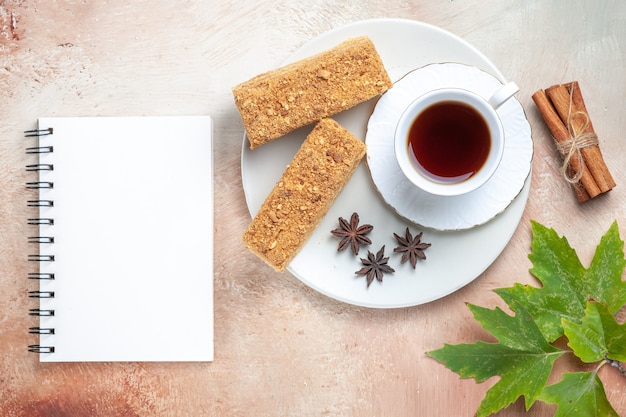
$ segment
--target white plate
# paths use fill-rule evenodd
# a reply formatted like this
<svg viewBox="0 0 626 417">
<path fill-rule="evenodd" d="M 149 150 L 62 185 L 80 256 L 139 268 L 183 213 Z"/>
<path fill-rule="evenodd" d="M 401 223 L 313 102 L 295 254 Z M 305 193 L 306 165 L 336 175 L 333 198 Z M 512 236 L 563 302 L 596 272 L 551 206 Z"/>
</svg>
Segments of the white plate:
<svg viewBox="0 0 626 417">
<path fill-rule="evenodd" d="M 412 222 L 428 228 L 451 231 L 468 229 L 485 223 L 506 209 L 521 190 L 530 171 L 533 153 L 531 130 L 522 106 L 516 99 L 507 100 L 497 111 L 504 126 L 506 140 L 504 153 L 500 165 L 490 180 L 480 188 L 467 194 L 452 196 L 437 196 L 421 190 L 413 185 L 402 172 L 395 157 L 394 144 L 394 133 L 401 114 L 408 105 L 416 98 L 433 89 L 453 87 L 471 90 L 487 99 L 501 87 L 502 83 L 492 75 L 475 67 L 456 63 L 441 63 L 428 65 L 408 73 L 380 98 L 368 123 L 365 141 L 367 145 L 367 163 L 374 183 L 384 200 L 402 216 Z"/>
<path fill-rule="evenodd" d="M 481 226 L 458 232 L 425 231 L 421 241 L 433 244 L 426 252 L 427 259 L 418 263 L 416 271 L 407 263 L 400 265 L 400 255 L 391 253 L 396 244 L 392 233 L 402 234 L 408 225 L 414 233 L 420 230 L 396 214 L 380 197 L 372 182 L 366 166 L 362 163 L 335 202 L 309 241 L 288 267 L 288 271 L 310 287 L 332 298 L 355 305 L 376 308 L 394 308 L 418 305 L 441 298 L 459 289 L 475 279 L 497 258 L 509 241 L 520 220 L 527 200 L 530 183 L 530 174 L 522 191 L 506 210 L 493 220 Z M 457 62 L 473 65 L 491 73 L 504 83 L 504 77 L 486 57 L 465 41 L 439 28 L 412 20 L 394 19 L 377 19 L 357 22 L 325 33 L 303 45 L 289 59 L 288 63 L 322 51 L 350 37 L 366 35 L 372 39 L 392 79 L 397 80 L 410 71 L 428 64 L 440 62 Z M 255 214 L 311 129 L 306 127 L 252 150 L 244 136 L 241 162 L 243 187 L 250 214 Z M 369 236 L 374 243 L 368 248 L 375 253 L 384 244 L 392 266 L 397 272 L 385 276 L 382 283 L 374 281 L 368 289 L 364 278 L 353 273 L 360 268 L 360 261 L 348 251 L 336 252 L 338 240 L 329 232 L 337 226 L 338 217 L 348 218 L 355 211 L 359 213 L 362 223 L 372 224 L 374 229 Z M 335 116 L 336 120 L 359 138 L 364 139 L 367 122 L 376 102 L 372 100 Z M 367 252 L 363 247 L 359 255 L 365 257 Z"/>
</svg>

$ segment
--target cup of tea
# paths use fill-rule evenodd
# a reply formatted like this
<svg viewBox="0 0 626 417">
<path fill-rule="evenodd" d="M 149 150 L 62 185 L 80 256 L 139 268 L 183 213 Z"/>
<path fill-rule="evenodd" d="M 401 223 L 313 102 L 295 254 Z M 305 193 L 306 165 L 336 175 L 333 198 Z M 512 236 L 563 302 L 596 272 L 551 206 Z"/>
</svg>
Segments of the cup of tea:
<svg viewBox="0 0 626 417">
<path fill-rule="evenodd" d="M 415 99 L 405 110 L 400 118 L 395 131 L 394 144 L 395 156 L 404 175 L 415 185 L 428 193 L 445 196 L 450 196 L 464 194 L 475 190 L 487 182 L 496 171 L 503 155 L 505 144 L 505 138 L 503 125 L 496 111 L 501 105 L 520 90 L 514 82 L 508 82 L 487 99 L 467 89 L 455 88 L 443 88 L 428 92 Z"/>
</svg>

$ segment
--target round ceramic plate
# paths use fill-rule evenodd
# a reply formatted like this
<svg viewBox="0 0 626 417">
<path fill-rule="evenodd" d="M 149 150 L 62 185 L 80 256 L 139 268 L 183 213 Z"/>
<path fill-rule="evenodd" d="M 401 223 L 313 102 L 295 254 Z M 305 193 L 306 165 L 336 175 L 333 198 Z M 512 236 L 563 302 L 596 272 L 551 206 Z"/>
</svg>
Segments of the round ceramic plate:
<svg viewBox="0 0 626 417">
<path fill-rule="evenodd" d="M 419 189 L 406 178 L 395 158 L 394 145 L 394 133 L 401 114 L 410 103 L 423 94 L 434 89 L 453 87 L 471 90 L 488 100 L 503 84 L 492 75 L 476 67 L 455 63 L 441 63 L 428 65 L 408 73 L 380 98 L 369 120 L 366 136 L 367 152 L 367 162 L 374 183 L 385 201 L 399 214 L 412 222 L 428 228 L 447 231 L 468 229 L 486 223 L 505 210 L 520 192 L 531 169 L 533 150 L 530 127 L 520 103 L 514 98 L 507 101 L 497 111 L 503 123 L 506 137 L 504 154 L 497 170 L 487 183 L 472 192 L 456 196 L 437 196 Z"/>
<path fill-rule="evenodd" d="M 395 213 L 380 196 L 373 184 L 366 164 L 362 163 L 341 193 L 307 243 L 288 267 L 288 271 L 307 285 L 325 295 L 350 304 L 374 308 L 391 308 L 413 306 L 439 299 L 461 288 L 479 276 L 499 255 L 509 241 L 521 218 L 527 200 L 530 181 L 529 175 L 521 192 L 505 211 L 491 221 L 471 229 L 455 232 L 444 232 L 420 228 Z M 475 48 L 455 35 L 434 26 L 410 20 L 398 19 L 377 19 L 357 22 L 325 33 L 311 40 L 292 54 L 287 62 L 295 61 L 330 48 L 351 37 L 365 35 L 372 39 L 392 79 L 396 81 L 412 70 L 434 63 L 445 62 L 457 62 L 475 66 L 492 74 L 503 83 L 504 77 L 493 64 Z M 250 213 L 254 216 L 313 126 L 308 126 L 250 151 L 247 137 L 243 139 L 241 163 L 243 188 Z M 362 248 L 358 258 L 348 251 L 337 252 L 337 239 L 329 232 L 338 226 L 338 217 L 349 218 L 353 212 L 358 212 L 362 222 L 373 225 L 374 229 L 369 235 L 373 243 L 368 248 Z M 403 234 L 407 226 L 415 234 L 423 229 L 422 241 L 433 244 L 425 252 L 427 259 L 419 262 L 414 271 L 409 263 L 400 264 L 400 255 L 391 252 L 396 245 L 393 233 Z M 375 281 L 367 288 L 365 278 L 354 273 L 361 267 L 359 257 L 365 257 L 368 249 L 374 253 L 383 246 L 395 273 L 385 275 L 382 283 Z M 360 139 L 364 140 L 367 123 L 376 102 L 372 100 L 335 116 L 336 120 Z"/>
</svg>

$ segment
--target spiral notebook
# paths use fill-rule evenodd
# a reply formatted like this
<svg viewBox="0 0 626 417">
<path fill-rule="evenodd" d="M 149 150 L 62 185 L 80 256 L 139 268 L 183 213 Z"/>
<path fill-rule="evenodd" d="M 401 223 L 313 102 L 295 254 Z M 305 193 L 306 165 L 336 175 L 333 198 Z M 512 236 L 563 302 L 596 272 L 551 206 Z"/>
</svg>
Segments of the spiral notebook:
<svg viewBox="0 0 626 417">
<path fill-rule="evenodd" d="M 30 296 L 35 304 L 30 311 L 40 322 L 29 331 L 39 337 L 38 343 L 29 346 L 29 351 L 38 353 L 40 362 L 136 361 L 213 361 L 213 202 L 212 119 L 207 116 L 166 117 L 55 117 L 38 119 L 38 129 L 26 132 L 27 153 L 32 155 L 26 170 L 37 172 L 38 179 L 26 185 L 36 191 L 38 198 L 28 201 L 28 206 L 37 207 L 38 215 L 28 220 L 35 232 L 28 239 L 33 247 Z"/>
</svg>

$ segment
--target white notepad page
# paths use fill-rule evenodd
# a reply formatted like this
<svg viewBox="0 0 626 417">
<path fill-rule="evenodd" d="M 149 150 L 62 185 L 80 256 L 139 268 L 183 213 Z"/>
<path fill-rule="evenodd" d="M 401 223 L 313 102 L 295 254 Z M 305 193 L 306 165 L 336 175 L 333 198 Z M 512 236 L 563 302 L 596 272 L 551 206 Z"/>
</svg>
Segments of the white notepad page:
<svg viewBox="0 0 626 417">
<path fill-rule="evenodd" d="M 40 271 L 54 273 L 55 280 L 40 280 L 40 291 L 54 291 L 54 298 L 41 298 L 39 308 L 54 310 L 54 317 L 40 317 L 40 328 L 54 328 L 54 335 L 40 335 L 40 346 L 54 346 L 54 353 L 40 353 L 41 362 L 94 361 L 213 361 L 213 220 L 212 119 L 207 116 L 179 117 L 93 117 L 39 118 L 39 129 L 53 128 L 53 134 L 39 137 L 39 146 L 53 146 L 53 153 L 40 155 L 40 163 L 54 164 L 54 170 L 40 173 L 39 181 L 54 182 L 54 188 L 40 190 L 40 199 L 54 201 L 54 207 L 40 207 L 40 217 L 54 219 L 54 226 L 40 225 L 41 236 L 54 236 L 54 244 L 39 244 L 40 254 L 54 254 L 54 262 L 41 262 Z"/>
</svg>

